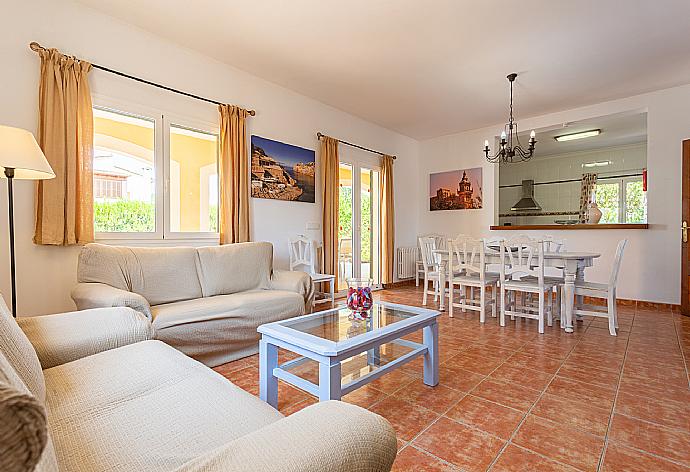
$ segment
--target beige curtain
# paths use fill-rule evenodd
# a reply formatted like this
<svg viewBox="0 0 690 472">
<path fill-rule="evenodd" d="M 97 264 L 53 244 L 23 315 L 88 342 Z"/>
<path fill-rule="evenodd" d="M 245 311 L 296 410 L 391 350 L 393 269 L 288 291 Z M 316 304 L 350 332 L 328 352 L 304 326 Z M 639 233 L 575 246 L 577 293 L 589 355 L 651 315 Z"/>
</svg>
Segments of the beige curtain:
<svg viewBox="0 0 690 472">
<path fill-rule="evenodd" d="M 587 223 L 588 217 L 588 204 L 592 202 L 594 191 L 596 185 L 597 177 L 597 173 L 586 173 L 582 175 L 581 184 L 580 206 L 579 213 L 579 223 Z"/>
<path fill-rule="evenodd" d="M 380 236 L 382 279 L 382 284 L 391 284 L 394 280 L 395 232 L 394 205 L 393 166 L 393 157 L 386 155 L 382 155 L 380 198 L 381 226 Z"/>
<path fill-rule="evenodd" d="M 92 162 L 93 140 L 93 118 L 91 98 L 87 76 L 92 67 L 90 63 L 66 56 L 55 49 L 38 50 L 41 60 L 39 95 L 39 109 L 38 142 L 56 175 L 55 179 L 38 181 L 36 195 L 36 214 L 34 243 L 48 245 L 65 245 L 84 244 L 94 240 L 93 214 L 93 181 Z"/>
<path fill-rule="evenodd" d="M 339 169 L 338 140 L 324 135 L 321 139 L 320 152 L 320 159 L 323 194 L 322 224 L 323 228 L 323 251 L 324 265 L 323 269 L 325 273 L 335 275 L 335 285 L 336 291 L 338 286 L 338 250 L 339 206 Z"/>
<path fill-rule="evenodd" d="M 247 152 L 246 124 L 247 110 L 231 105 L 223 104 L 219 106 L 220 118 L 220 161 L 219 165 L 220 197 L 219 222 L 220 244 L 243 242 L 249 241 L 249 164 Z"/>
</svg>

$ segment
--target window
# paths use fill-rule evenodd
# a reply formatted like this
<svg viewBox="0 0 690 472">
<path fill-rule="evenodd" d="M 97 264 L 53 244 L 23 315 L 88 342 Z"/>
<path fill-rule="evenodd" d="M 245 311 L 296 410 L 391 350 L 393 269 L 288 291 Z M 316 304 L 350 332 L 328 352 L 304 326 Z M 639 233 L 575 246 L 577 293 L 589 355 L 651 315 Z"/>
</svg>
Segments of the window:
<svg viewBox="0 0 690 472">
<path fill-rule="evenodd" d="M 626 177 L 619 179 L 611 179 L 601 178 L 596 185 L 596 202 L 602 212 L 602 216 L 601 223 L 646 223 L 647 219 L 647 208 L 646 193 L 643 189 L 643 183 L 641 177 Z"/>
<path fill-rule="evenodd" d="M 97 237 L 103 239 L 173 239 L 218 237 L 218 135 L 213 126 L 176 120 L 173 125 L 164 114 L 157 118 L 108 109 L 94 108 L 94 220 Z"/>
</svg>

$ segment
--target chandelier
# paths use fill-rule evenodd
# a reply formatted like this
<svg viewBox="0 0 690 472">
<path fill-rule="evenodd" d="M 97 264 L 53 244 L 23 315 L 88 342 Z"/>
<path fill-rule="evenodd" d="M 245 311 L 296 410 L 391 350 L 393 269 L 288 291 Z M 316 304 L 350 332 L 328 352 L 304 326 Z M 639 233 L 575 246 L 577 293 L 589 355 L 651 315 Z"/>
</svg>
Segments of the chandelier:
<svg viewBox="0 0 690 472">
<path fill-rule="evenodd" d="M 531 131 L 530 137 L 527 149 L 523 149 L 518 136 L 518 124 L 514 121 L 513 112 L 513 83 L 517 77 L 517 73 L 511 73 L 506 77 L 510 83 L 510 109 L 509 120 L 501 134 L 500 148 L 492 155 L 489 146 L 489 141 L 485 140 L 485 145 L 484 150 L 487 160 L 492 163 L 506 162 L 525 161 L 529 160 L 533 155 L 536 143 L 534 130 Z"/>
</svg>

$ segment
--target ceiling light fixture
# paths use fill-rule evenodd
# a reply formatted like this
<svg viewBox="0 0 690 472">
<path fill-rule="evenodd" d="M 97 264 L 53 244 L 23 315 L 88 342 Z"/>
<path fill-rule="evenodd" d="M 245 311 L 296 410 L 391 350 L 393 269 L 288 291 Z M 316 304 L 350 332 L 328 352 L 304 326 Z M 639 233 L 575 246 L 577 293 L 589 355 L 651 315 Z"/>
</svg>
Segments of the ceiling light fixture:
<svg viewBox="0 0 690 472">
<path fill-rule="evenodd" d="M 534 129 L 531 132 L 527 150 L 523 149 L 518 136 L 518 126 L 513 117 L 513 83 L 517 77 L 517 73 L 512 73 L 507 76 L 510 86 L 510 107 L 509 120 L 501 134 L 500 148 L 495 154 L 491 155 L 488 140 L 485 140 L 484 152 L 487 160 L 493 163 L 503 162 L 526 161 L 532 157 L 534 152 L 536 142 Z"/>
<path fill-rule="evenodd" d="M 555 141 L 561 142 L 570 141 L 580 139 L 597 136 L 601 133 L 601 129 L 596 129 L 592 130 L 564 135 L 554 137 Z"/>
<path fill-rule="evenodd" d="M 601 167 L 606 166 L 612 164 L 612 161 L 608 160 L 604 161 L 600 161 L 584 163 L 582 165 L 583 168 Z"/>
</svg>

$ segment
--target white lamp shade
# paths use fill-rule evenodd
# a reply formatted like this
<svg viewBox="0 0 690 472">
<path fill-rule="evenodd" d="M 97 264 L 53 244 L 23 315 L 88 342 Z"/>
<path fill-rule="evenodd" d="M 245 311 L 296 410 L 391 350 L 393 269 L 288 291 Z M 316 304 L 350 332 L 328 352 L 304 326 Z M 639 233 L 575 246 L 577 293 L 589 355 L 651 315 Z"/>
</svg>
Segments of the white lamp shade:
<svg viewBox="0 0 690 472">
<path fill-rule="evenodd" d="M 55 178 L 55 174 L 31 132 L 23 129 L 5 126 L 0 126 L 0 170 L 1 168 L 0 177 L 5 178 L 4 172 L 6 168 L 15 168 L 14 179 L 38 180 Z"/>
</svg>

